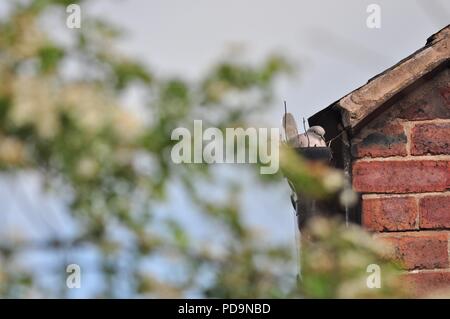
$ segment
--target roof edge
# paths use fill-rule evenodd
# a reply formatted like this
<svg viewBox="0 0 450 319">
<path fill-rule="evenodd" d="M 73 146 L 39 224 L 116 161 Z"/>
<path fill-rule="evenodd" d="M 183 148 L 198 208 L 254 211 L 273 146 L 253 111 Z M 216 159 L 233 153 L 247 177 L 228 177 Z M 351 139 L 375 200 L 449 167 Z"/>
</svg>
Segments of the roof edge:
<svg viewBox="0 0 450 319">
<path fill-rule="evenodd" d="M 364 85 L 348 94 L 327 108 L 339 109 L 341 114 L 341 121 L 344 127 L 353 129 L 387 101 L 394 96 L 408 87 L 416 81 L 450 60 L 450 24 L 427 39 L 426 45 L 420 49 L 390 68 L 371 79 Z M 309 120 L 316 121 L 325 109 L 312 116 Z"/>
</svg>

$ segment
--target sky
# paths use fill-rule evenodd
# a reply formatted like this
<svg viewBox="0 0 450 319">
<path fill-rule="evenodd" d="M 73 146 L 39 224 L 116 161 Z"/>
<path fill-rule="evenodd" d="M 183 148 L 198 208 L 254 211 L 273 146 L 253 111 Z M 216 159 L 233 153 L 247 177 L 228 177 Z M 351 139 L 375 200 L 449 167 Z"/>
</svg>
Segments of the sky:
<svg viewBox="0 0 450 319">
<path fill-rule="evenodd" d="M 380 0 L 376 1 L 356 0 L 337 1 L 331 0 L 302 1 L 298 0 L 229 0 L 225 1 L 197 0 L 98 0 L 86 9 L 107 18 L 126 29 L 126 36 L 121 43 L 121 49 L 151 66 L 158 73 L 193 78 L 200 77 L 216 61 L 231 51 L 238 51 L 247 61 L 259 61 L 273 52 L 285 54 L 298 66 L 298 74 L 292 78 L 281 80 L 276 85 L 278 98 L 263 117 L 264 124 L 273 127 L 280 127 L 283 109 L 282 100 L 287 100 L 289 110 L 299 120 L 303 117 L 307 118 L 368 81 L 372 77 L 393 65 L 424 45 L 428 37 L 450 23 L 450 1 L 440 0 Z M 292 240 L 294 233 L 285 231 L 292 225 L 288 188 L 258 186 L 250 176 L 242 179 L 246 191 L 246 203 L 249 220 L 261 220 L 264 225 L 280 225 L 269 233 L 282 241 Z M 369 4 L 378 4 L 381 9 L 381 28 L 371 29 L 367 27 L 366 20 L 369 15 L 366 11 Z"/>
<path fill-rule="evenodd" d="M 450 0 L 348 0 L 344 1 L 326 0 L 305 1 L 301 0 L 134 0 L 97 0 L 81 8 L 105 18 L 126 29 L 126 35 L 120 42 L 121 50 L 145 62 L 157 73 L 195 79 L 205 73 L 212 64 L 231 52 L 239 52 L 245 60 L 252 62 L 260 60 L 272 53 L 282 53 L 297 65 L 299 71 L 295 77 L 278 81 L 276 85 L 277 98 L 262 119 L 267 126 L 280 127 L 283 109 L 282 101 L 287 100 L 289 111 L 295 115 L 298 121 L 303 117 L 307 118 L 365 83 L 371 78 L 423 46 L 427 38 L 450 22 Z M 260 228 L 269 239 L 291 244 L 294 250 L 294 221 L 287 185 L 257 185 L 253 177 L 237 168 L 226 167 L 224 174 L 240 174 L 244 190 L 244 209 L 248 222 Z M 170 211 L 177 213 L 194 227 L 201 228 L 200 216 L 183 214 L 188 200 L 175 184 L 172 188 L 171 204 L 161 208 L 161 212 Z M 35 177 L 22 177 L 26 181 L 14 181 L 18 185 L 23 184 L 33 206 L 51 205 L 58 211 L 58 200 L 41 194 Z M 381 11 L 381 29 L 369 29 L 366 24 L 368 4 L 379 4 Z M 13 212 L 27 209 L 6 201 L 1 204 Z M 1 194 L 9 194 L 10 181 L 4 181 L 0 184 Z M 95 276 L 90 279 L 90 290 L 97 284 Z M 69 223 L 62 217 L 55 217 L 61 225 Z M 15 217 L 16 222 L 31 216 Z M 41 254 L 33 258 L 38 259 L 49 258 Z M 74 294 L 82 297 L 88 290 Z M 91 257 L 83 256 L 84 262 Z M 130 103 L 139 103 L 131 98 Z M 74 231 L 68 227 L 67 233 Z"/>
<path fill-rule="evenodd" d="M 159 72 L 191 77 L 197 77 L 208 70 L 210 66 L 232 48 L 239 48 L 243 55 L 251 61 L 261 59 L 273 52 L 282 53 L 290 58 L 298 65 L 299 73 L 297 77 L 280 84 L 278 92 L 281 99 L 287 99 L 290 110 L 300 117 L 308 117 L 366 82 L 370 78 L 389 67 L 424 45 L 427 38 L 450 22 L 450 2 L 445 0 L 347 0 L 343 1 L 327 0 L 229 0 L 225 1 L 197 0 L 98 0 L 88 10 L 108 18 L 128 30 L 122 49 L 146 62 Z M 370 29 L 366 26 L 367 6 L 373 3 L 381 6 L 381 29 Z M 268 124 L 279 125 L 282 107 L 279 102 L 268 116 Z"/>
</svg>

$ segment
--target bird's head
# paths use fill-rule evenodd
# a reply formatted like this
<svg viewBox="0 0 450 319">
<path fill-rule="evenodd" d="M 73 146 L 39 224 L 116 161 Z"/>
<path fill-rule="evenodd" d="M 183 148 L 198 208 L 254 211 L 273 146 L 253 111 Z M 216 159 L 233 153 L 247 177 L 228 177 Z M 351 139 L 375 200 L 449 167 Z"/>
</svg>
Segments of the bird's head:
<svg viewBox="0 0 450 319">
<path fill-rule="evenodd" d="M 324 139 L 325 133 L 325 129 L 320 126 L 311 126 L 307 131 L 315 134 L 319 136 L 323 139 Z"/>
</svg>

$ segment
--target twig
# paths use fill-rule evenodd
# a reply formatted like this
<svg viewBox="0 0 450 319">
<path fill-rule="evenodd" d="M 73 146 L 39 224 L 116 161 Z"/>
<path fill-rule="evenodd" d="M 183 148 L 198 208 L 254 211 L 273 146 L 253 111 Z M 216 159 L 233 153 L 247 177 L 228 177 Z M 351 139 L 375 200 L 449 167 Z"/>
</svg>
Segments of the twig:
<svg viewBox="0 0 450 319">
<path fill-rule="evenodd" d="M 306 126 L 306 121 L 304 117 L 303 118 L 303 124 L 304 132 L 306 133 L 304 133 L 307 138 L 308 142 L 308 147 L 310 147 L 310 142 L 309 137 L 307 133 Z"/>
<path fill-rule="evenodd" d="M 339 137 L 344 133 L 347 131 L 344 130 L 342 131 L 338 134 L 338 135 L 331 139 L 326 143 L 328 143 L 328 147 L 330 147 L 331 143 L 332 142 Z"/>
</svg>

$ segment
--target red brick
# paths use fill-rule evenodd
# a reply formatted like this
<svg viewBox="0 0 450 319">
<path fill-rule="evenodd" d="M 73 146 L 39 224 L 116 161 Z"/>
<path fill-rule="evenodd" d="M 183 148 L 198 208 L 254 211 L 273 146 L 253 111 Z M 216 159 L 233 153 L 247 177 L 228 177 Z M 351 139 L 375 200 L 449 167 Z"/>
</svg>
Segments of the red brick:
<svg viewBox="0 0 450 319">
<path fill-rule="evenodd" d="M 450 271 L 440 271 L 438 272 L 428 272 L 410 273 L 403 276 L 405 284 L 405 286 L 411 290 L 413 295 L 418 296 L 422 296 L 436 292 L 440 290 L 446 290 L 450 289 Z"/>
<path fill-rule="evenodd" d="M 374 129 L 363 129 L 361 133 L 352 141 L 352 155 L 357 158 L 368 157 L 378 157 L 401 156 L 407 156 L 407 150 L 406 145 L 407 139 L 403 127 L 400 123 L 391 123 L 380 128 Z"/>
<path fill-rule="evenodd" d="M 450 86 L 443 83 L 448 82 L 448 75 L 441 73 L 441 74 L 424 86 L 405 98 L 393 107 L 400 111 L 398 117 L 403 119 L 412 120 L 450 119 Z"/>
<path fill-rule="evenodd" d="M 450 228 L 450 195 L 442 196 L 439 195 L 435 196 L 428 196 L 421 199 L 419 204 L 420 208 L 420 228 L 429 229 Z"/>
<path fill-rule="evenodd" d="M 375 231 L 389 231 L 412 230 L 415 228 L 416 219 L 418 212 L 416 200 L 414 197 L 390 197 L 388 198 L 383 198 L 363 199 L 362 208 L 363 217 L 362 215 L 363 224 L 368 230 Z"/>
<path fill-rule="evenodd" d="M 450 161 L 436 161 L 426 160 L 424 161 L 373 161 L 369 162 L 361 161 L 357 161 L 353 166 L 353 185 L 356 191 L 368 193 L 401 193 L 420 192 L 443 191 L 450 187 Z"/>
<path fill-rule="evenodd" d="M 382 238 L 391 244 L 394 249 L 394 258 L 400 262 L 401 266 L 408 270 L 417 269 L 425 269 L 446 268 L 449 266 L 448 249 L 448 236 L 446 233 L 434 232 L 405 232 L 400 235 L 384 236 Z"/>
<path fill-rule="evenodd" d="M 432 155 L 445 154 L 450 154 L 450 123 L 429 123 L 425 124 L 416 125 L 412 130 L 411 141 L 411 154 L 415 155 L 434 154 Z"/>
<path fill-rule="evenodd" d="M 441 87 L 439 90 L 439 92 L 443 100 L 444 104 L 448 107 L 450 107 L 450 86 L 445 86 L 447 87 Z M 447 110 L 450 110 L 450 108 L 447 108 Z"/>
<path fill-rule="evenodd" d="M 439 101 L 433 103 L 429 100 L 418 100 L 408 104 L 405 102 L 403 102 L 404 106 L 402 111 L 399 116 L 400 118 L 413 121 L 418 120 L 446 119 L 450 118 L 450 107 L 447 105 Z"/>
</svg>

